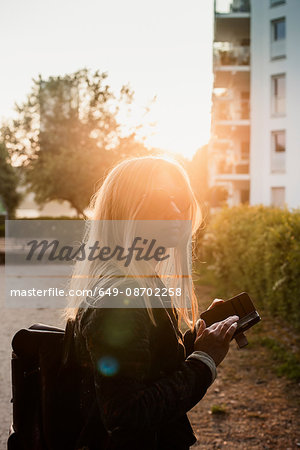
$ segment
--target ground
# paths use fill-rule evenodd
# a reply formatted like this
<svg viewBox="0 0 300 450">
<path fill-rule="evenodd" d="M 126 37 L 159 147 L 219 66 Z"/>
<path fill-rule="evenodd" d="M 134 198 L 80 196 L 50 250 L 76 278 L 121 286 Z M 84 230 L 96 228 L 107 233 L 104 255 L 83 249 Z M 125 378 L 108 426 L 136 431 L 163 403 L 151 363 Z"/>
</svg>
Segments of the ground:
<svg viewBox="0 0 300 450">
<path fill-rule="evenodd" d="M 241 350 L 237 349 L 235 342 L 231 343 L 229 354 L 218 369 L 218 376 L 204 398 L 188 413 L 194 429 L 199 439 L 192 449 L 278 449 L 282 450 L 293 449 L 300 447 L 300 395 L 299 384 L 288 380 L 284 377 L 279 378 L 274 372 L 275 363 L 270 357 L 269 348 L 254 344 L 256 339 L 252 339 L 253 343 Z M 0 376 L 0 414 L 2 419 L 0 423 L 0 450 L 5 449 L 9 426 L 12 419 L 10 370 L 11 340 L 15 332 L 22 327 L 27 327 L 36 322 L 41 322 L 62 327 L 61 310 L 5 309 L 3 288 L 4 278 L 3 265 L 0 269 L 1 303 L 0 354 L 1 361 Z M 274 323 L 269 317 L 264 317 L 258 333 L 263 333 L 272 335 L 283 332 L 278 322 Z M 205 305 L 213 299 L 211 287 L 203 286 L 198 289 L 199 300 Z M 293 336 L 289 336 L 285 329 L 285 338 L 294 346 Z M 248 330 L 249 341 L 254 335 L 254 330 Z"/>
<path fill-rule="evenodd" d="M 247 333 L 250 344 L 246 347 L 239 349 L 233 340 L 228 355 L 217 370 L 218 374 L 216 379 L 205 396 L 188 414 L 199 441 L 191 449 L 277 449 L 284 450 L 300 448 L 300 384 L 294 381 L 290 381 L 285 377 L 278 377 L 274 372 L 278 363 L 271 358 L 269 349 L 258 344 L 260 338 L 266 335 L 270 337 L 288 341 L 292 349 L 295 344 L 295 338 L 275 319 L 263 314 L 261 323 Z M 198 289 L 199 298 L 206 306 L 212 298 L 212 288 L 203 286 Z"/>
</svg>

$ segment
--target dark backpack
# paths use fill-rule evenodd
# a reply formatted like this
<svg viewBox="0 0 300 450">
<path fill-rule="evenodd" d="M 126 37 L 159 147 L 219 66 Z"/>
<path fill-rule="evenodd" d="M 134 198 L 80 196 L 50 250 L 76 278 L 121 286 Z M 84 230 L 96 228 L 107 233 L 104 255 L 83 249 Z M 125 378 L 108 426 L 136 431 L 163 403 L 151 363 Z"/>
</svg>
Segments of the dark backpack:
<svg viewBox="0 0 300 450">
<path fill-rule="evenodd" d="M 66 326 L 66 330 L 41 324 L 34 324 L 30 328 L 19 330 L 14 336 L 12 342 L 12 388 L 13 420 L 7 446 L 8 450 L 58 450 L 79 449 L 78 443 L 83 426 L 80 408 L 79 388 L 83 375 L 72 354 L 73 330 L 73 322 L 69 321 Z"/>
</svg>

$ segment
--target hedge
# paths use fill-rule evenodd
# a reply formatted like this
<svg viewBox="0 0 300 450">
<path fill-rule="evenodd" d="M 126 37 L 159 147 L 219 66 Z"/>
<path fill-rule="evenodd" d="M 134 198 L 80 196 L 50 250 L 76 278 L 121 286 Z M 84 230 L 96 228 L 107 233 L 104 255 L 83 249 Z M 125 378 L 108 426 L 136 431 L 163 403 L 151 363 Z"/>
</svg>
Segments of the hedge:
<svg viewBox="0 0 300 450">
<path fill-rule="evenodd" d="M 300 329 L 300 209 L 289 210 L 262 206 L 241 205 L 236 207 L 225 207 L 210 220 L 205 233 L 198 244 L 198 251 L 201 260 L 207 261 L 214 274 L 219 286 L 227 296 L 237 292 L 246 291 L 260 305 L 267 308 L 273 313 L 284 317 L 297 328 Z"/>
</svg>

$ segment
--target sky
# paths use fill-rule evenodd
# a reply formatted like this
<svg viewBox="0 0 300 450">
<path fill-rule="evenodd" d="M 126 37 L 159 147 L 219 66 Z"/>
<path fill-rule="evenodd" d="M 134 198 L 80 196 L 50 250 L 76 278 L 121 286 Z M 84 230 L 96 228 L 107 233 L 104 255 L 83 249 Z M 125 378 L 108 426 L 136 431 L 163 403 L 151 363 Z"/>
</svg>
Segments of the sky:
<svg viewBox="0 0 300 450">
<path fill-rule="evenodd" d="M 135 113 L 134 120 L 155 123 L 155 127 L 145 127 L 147 145 L 182 154 L 190 159 L 197 149 L 208 142 L 210 130 L 210 119 L 212 70 L 213 0 L 207 0 L 28 0 L 12 0 L 0 3 L 0 45 L 2 66 L 0 72 L 0 121 L 14 116 L 14 102 L 22 102 L 30 91 L 32 80 L 40 74 L 44 77 L 62 75 L 86 67 L 108 72 L 108 82 L 116 92 L 124 84 L 128 83 L 135 92 Z M 147 119 L 143 118 L 143 111 L 154 96 L 156 100 Z"/>
</svg>

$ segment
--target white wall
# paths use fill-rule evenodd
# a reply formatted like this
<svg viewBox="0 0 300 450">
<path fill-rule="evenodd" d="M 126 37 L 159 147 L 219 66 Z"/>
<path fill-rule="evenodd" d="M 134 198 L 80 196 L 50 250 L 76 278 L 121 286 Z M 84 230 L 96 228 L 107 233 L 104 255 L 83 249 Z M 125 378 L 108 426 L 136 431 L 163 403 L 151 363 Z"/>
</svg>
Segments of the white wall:
<svg viewBox="0 0 300 450">
<path fill-rule="evenodd" d="M 288 0 L 287 17 L 287 64 L 288 68 L 287 79 L 287 116 L 288 120 L 287 135 L 287 155 L 286 164 L 288 177 L 287 186 L 287 193 L 286 191 L 288 205 L 292 207 L 300 207 L 300 0 Z"/>
<path fill-rule="evenodd" d="M 271 187 L 279 187 L 284 186 L 286 190 L 286 202 L 289 207 L 300 207 L 300 201 L 300 0 L 287 0 L 286 4 L 270 8 L 270 0 L 251 0 L 251 132 L 250 165 L 251 182 L 250 193 L 250 204 L 262 203 L 268 206 L 271 202 Z M 271 117 L 271 75 L 286 73 L 286 117 Z M 286 129 L 286 173 L 271 173 L 271 131 Z M 271 41 L 270 20 L 286 16 L 286 59 L 271 60 Z"/>
</svg>

